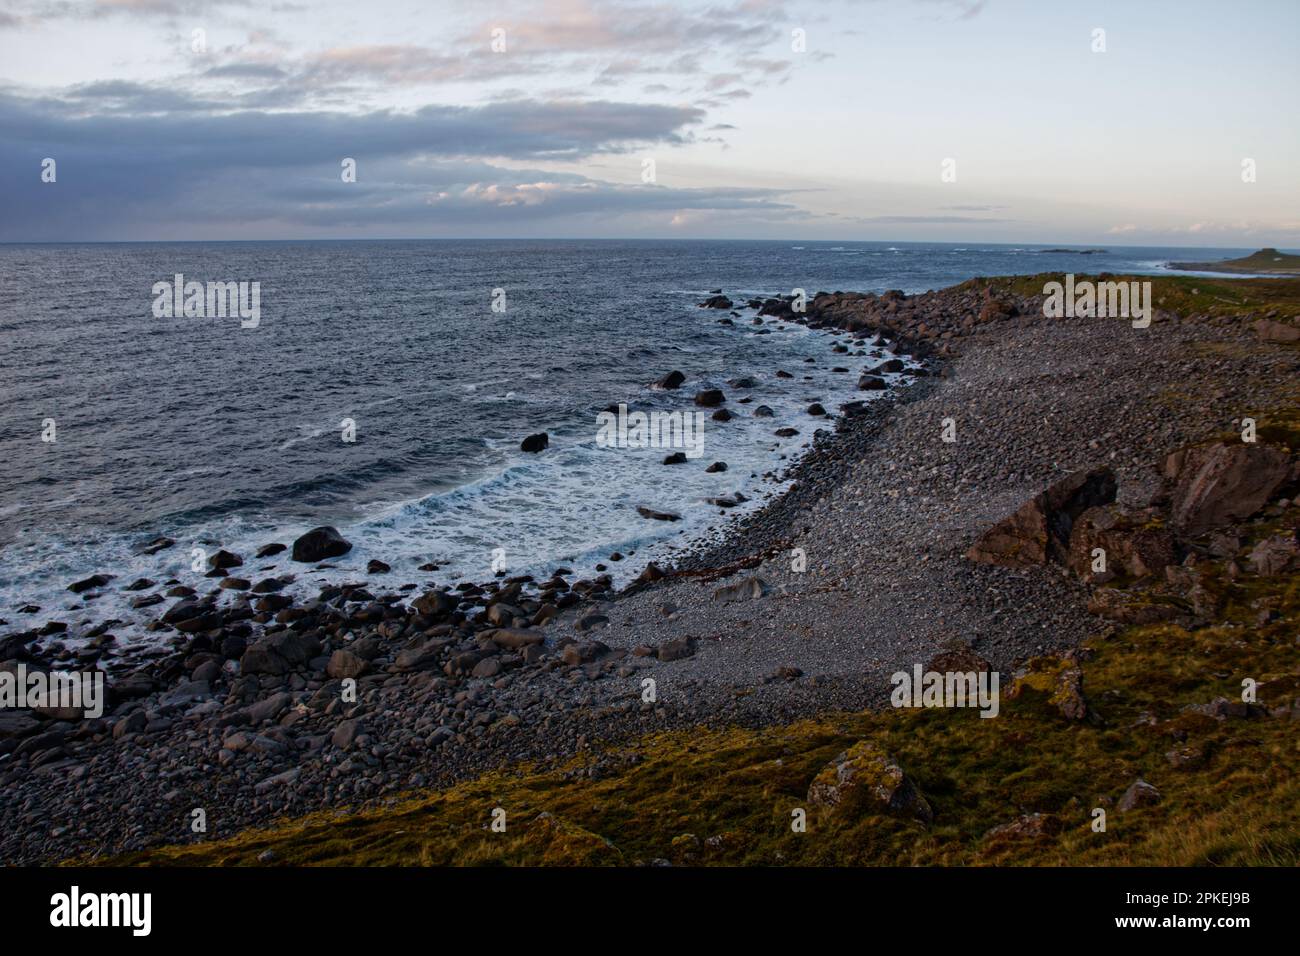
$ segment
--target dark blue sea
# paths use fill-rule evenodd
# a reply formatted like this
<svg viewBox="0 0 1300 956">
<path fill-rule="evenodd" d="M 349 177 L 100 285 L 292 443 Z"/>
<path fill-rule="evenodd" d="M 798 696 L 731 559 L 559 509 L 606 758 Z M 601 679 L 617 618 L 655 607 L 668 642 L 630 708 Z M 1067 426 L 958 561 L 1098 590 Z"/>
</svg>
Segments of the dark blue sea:
<svg viewBox="0 0 1300 956">
<path fill-rule="evenodd" d="M 48 620 L 139 619 L 122 587 L 139 576 L 211 587 L 191 566 L 193 550 L 224 547 L 245 556 L 244 577 L 287 571 L 287 556 L 254 562 L 256 547 L 333 523 L 356 547 L 331 572 L 293 566 L 304 589 L 332 579 L 361 580 L 372 557 L 392 564 L 389 586 L 549 571 L 561 563 L 585 574 L 616 550 L 636 557 L 610 566 L 620 580 L 692 540 L 718 533 L 730 520 L 704 499 L 740 492 L 750 500 L 730 516 L 757 506 L 780 485 L 765 476 L 794 459 L 819 423 L 803 411 L 814 400 L 833 410 L 855 394 L 856 374 L 835 373 L 834 337 L 795 325 L 753 324 L 748 310 L 730 327 L 696 305 L 713 288 L 738 299 L 804 290 L 926 291 L 978 276 L 1054 271 L 1160 272 L 1167 261 L 1229 257 L 1246 250 L 1123 248 L 1087 255 L 996 245 L 703 241 L 364 241 L 0 245 L 0 618 L 16 628 Z M 774 409 L 775 417 L 708 424 L 704 457 L 665 467 L 661 449 L 626 450 L 598 446 L 596 414 L 614 402 L 646 409 L 687 410 L 696 391 L 713 386 L 739 398 L 728 379 L 755 377 L 747 396 Z M 155 317 L 153 285 L 181 273 L 187 280 L 259 282 L 260 322 L 245 329 L 237 317 Z M 118 577 L 88 599 L 66 592 L 68 583 L 102 570 Z M 549 432 L 550 448 L 534 456 L 518 450 L 522 437 Z M 149 557 L 135 551 L 158 534 L 176 538 L 176 546 Z M 673 368 L 688 378 L 676 392 L 650 388 Z M 681 514 L 680 522 L 646 521 L 637 505 Z M 786 424 L 800 430 L 793 439 L 772 434 Z M 355 442 L 342 438 L 345 418 L 355 425 Z M 504 311 L 493 311 L 494 290 L 504 290 Z M 705 465 L 722 460 L 729 469 L 707 474 Z"/>
</svg>

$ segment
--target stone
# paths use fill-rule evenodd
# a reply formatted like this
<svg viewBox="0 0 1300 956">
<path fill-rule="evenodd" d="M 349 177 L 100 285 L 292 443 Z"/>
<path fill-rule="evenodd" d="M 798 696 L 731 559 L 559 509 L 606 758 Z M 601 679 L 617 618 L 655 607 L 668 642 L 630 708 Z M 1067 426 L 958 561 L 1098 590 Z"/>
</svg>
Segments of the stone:
<svg viewBox="0 0 1300 956">
<path fill-rule="evenodd" d="M 108 584 L 113 576 L 104 574 L 96 574 L 68 585 L 67 590 L 76 594 L 80 594 L 89 590 L 102 587 Z"/>
<path fill-rule="evenodd" d="M 549 437 L 547 433 L 543 432 L 527 436 L 520 444 L 521 451 L 532 453 L 539 453 L 548 447 L 549 443 Z"/>
<path fill-rule="evenodd" d="M 636 511 L 643 517 L 651 520 L 668 521 L 680 521 L 680 515 L 668 512 L 660 511 L 643 506 L 637 506 Z"/>
<path fill-rule="evenodd" d="M 726 602 L 752 600 L 764 597 L 768 591 L 768 587 L 764 581 L 757 577 L 749 577 L 737 583 L 721 587 L 715 590 L 713 594 L 713 600 Z"/>
<path fill-rule="evenodd" d="M 1087 509 L 1112 503 L 1115 499 L 1116 485 L 1114 474 L 1108 466 L 1077 472 L 1051 486 L 1025 503 L 1012 515 L 999 522 L 981 536 L 966 553 L 968 560 L 1007 567 L 1025 567 L 1054 563 L 1063 564 L 1068 561 L 1070 536 L 1075 522 Z"/>
<path fill-rule="evenodd" d="M 807 792 L 807 801 L 810 805 L 834 812 L 855 814 L 887 812 L 912 817 L 927 824 L 933 821 L 933 812 L 928 802 L 896 762 L 875 743 L 863 740 L 837 756 L 816 775 Z"/>
<path fill-rule="evenodd" d="M 1136 578 L 1162 574 L 1164 569 L 1177 561 L 1178 551 L 1173 532 L 1158 509 L 1150 508 L 1130 514 L 1113 504 L 1086 509 L 1073 524 L 1069 540 L 1068 566 L 1083 580 L 1101 584 L 1121 574 Z M 1094 572 L 1094 551 L 1099 548 L 1104 552 L 1104 572 Z"/>
<path fill-rule="evenodd" d="M 343 538 L 333 526 L 322 526 L 313 529 L 295 540 L 292 549 L 291 559 L 298 562 L 312 563 L 344 555 L 352 549 L 352 545 Z"/>
<path fill-rule="evenodd" d="M 1168 456 L 1164 464 L 1164 476 L 1167 482 L 1172 524 L 1178 532 L 1189 538 L 1253 517 L 1286 484 L 1292 468 L 1290 452 L 1282 446 L 1236 441 L 1223 441 L 1186 447 Z"/>
<path fill-rule="evenodd" d="M 694 655 L 696 648 L 696 643 L 694 638 L 687 636 L 666 641 L 660 645 L 657 650 L 658 659 L 662 662 L 669 662 L 688 658 Z"/>
<path fill-rule="evenodd" d="M 346 648 L 341 648 L 332 653 L 326 667 L 327 676 L 334 679 L 351 678 L 359 677 L 369 670 L 369 662 Z"/>
<path fill-rule="evenodd" d="M 1162 798 L 1160 791 L 1154 786 L 1139 778 L 1132 784 L 1128 788 L 1117 803 L 1116 808 L 1119 812 L 1126 812 L 1136 808 L 1153 804 L 1159 802 Z"/>
</svg>

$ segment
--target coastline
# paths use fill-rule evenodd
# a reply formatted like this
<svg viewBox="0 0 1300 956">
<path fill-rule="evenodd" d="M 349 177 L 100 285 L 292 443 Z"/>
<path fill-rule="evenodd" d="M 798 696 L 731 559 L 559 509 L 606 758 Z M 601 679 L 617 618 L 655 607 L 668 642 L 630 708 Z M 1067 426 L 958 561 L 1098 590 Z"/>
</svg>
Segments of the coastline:
<svg viewBox="0 0 1300 956">
<path fill-rule="evenodd" d="M 882 331 L 910 353 L 935 356 L 941 372 L 839 423 L 789 473 L 794 487 L 734 527 L 724 541 L 679 561 L 666 578 L 611 594 L 597 584 L 539 628 L 484 628 L 463 636 L 450 624 L 406 619 L 366 600 L 315 648 L 291 625 L 266 656 L 281 672 L 226 679 L 219 670 L 203 689 L 194 672 L 213 662 L 199 640 L 159 662 L 168 686 L 152 686 L 99 726 L 80 725 L 50 741 L 44 724 L 8 738 L 0 784 L 4 791 L 40 780 L 41 823 L 25 831 L 14 810 L 5 809 L 8 860 L 57 859 L 72 852 L 75 820 L 111 851 L 198 839 L 182 831 L 183 806 L 222 806 L 205 838 L 225 836 L 283 814 L 353 806 L 522 761 L 558 764 L 602 742 L 695 724 L 763 726 L 814 714 L 860 709 L 882 701 L 890 668 L 930 658 L 954 638 L 1008 672 L 1036 653 L 1067 650 L 1100 628 L 1086 612 L 1087 591 L 1048 568 L 1019 572 L 965 565 L 960 559 L 971 537 L 1072 468 L 1110 455 L 1125 499 L 1147 497 L 1151 466 L 1173 446 L 1215 435 L 1227 426 L 1212 400 L 1193 397 L 1166 427 L 1133 396 L 1140 387 L 1156 395 L 1208 366 L 1237 406 L 1271 403 L 1294 363 L 1276 351 L 1261 374 L 1259 353 L 1215 357 L 1213 345 L 1254 343 L 1253 328 L 1230 328 L 1166 313 L 1152 326 L 1167 338 L 1137 341 L 1125 324 L 1092 319 L 1067 328 L 1044 318 L 1021 280 L 980 280 L 919 296 L 837 294 L 812 300 L 808 325 Z M 77 815 L 60 789 L 70 779 L 98 789 L 129 787 L 120 806 Z M 972 458 L 962 460 L 937 439 L 937 412 L 944 408 L 978 436 Z M 164 784 L 141 784 L 129 761 L 146 749 Z M 341 706 L 336 683 L 350 670 L 359 682 L 360 702 Z M 1090 391 L 1113 380 L 1115 362 L 1134 390 L 1113 396 Z M 659 679 L 659 702 L 647 706 L 637 695 L 645 675 Z M 796 621 L 815 621 L 819 630 L 792 649 Z M 810 567 L 798 573 L 788 566 L 791 547 L 804 548 Z M 1035 408 L 1058 422 L 1048 435 L 1033 427 Z M 1084 419 L 1114 428 L 1110 435 L 1089 436 Z M 546 650 L 533 654 L 532 629 L 546 632 Z M 1192 356 L 1165 357 L 1170 336 Z M 988 388 L 1017 376 L 1026 390 Z M 507 578 L 502 605 L 521 599 Z M 1143 368 L 1153 377 L 1146 384 L 1131 380 Z"/>
</svg>

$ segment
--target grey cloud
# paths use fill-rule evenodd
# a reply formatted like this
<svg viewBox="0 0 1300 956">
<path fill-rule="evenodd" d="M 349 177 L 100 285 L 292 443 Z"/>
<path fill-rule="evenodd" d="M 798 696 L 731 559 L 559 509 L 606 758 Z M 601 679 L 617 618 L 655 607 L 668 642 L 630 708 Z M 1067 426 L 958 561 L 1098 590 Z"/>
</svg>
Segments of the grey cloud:
<svg viewBox="0 0 1300 956">
<path fill-rule="evenodd" d="M 676 189 L 607 183 L 572 174 L 503 168 L 499 162 L 617 154 L 638 147 L 686 142 L 703 117 L 699 109 L 610 102 L 502 102 L 471 108 L 429 106 L 410 114 L 262 113 L 80 116 L 73 105 L 0 96 L 0 125 L 13 132 L 0 143 L 0 190 L 8 198 L 0 238 L 8 241 L 249 236 L 274 234 L 351 235 L 438 234 L 467 229 L 513 231 L 512 223 L 572 218 L 594 221 L 692 210 L 713 217 L 782 220 L 804 216 L 775 189 Z M 345 156 L 358 160 L 358 182 L 342 183 L 339 164 Z M 40 182 L 40 161 L 48 155 L 58 162 L 57 183 Z M 120 96 L 136 91 L 105 86 L 89 93 Z"/>
</svg>

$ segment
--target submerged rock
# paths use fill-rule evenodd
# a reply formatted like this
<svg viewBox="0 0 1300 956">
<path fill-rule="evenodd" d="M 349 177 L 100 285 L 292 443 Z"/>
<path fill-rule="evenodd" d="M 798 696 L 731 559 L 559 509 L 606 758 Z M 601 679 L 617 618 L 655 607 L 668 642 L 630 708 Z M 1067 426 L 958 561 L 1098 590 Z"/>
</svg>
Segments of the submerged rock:
<svg viewBox="0 0 1300 956">
<path fill-rule="evenodd" d="M 521 443 L 520 448 L 522 451 L 530 453 L 538 453 L 548 447 L 549 443 L 549 437 L 547 433 L 543 432 L 527 436 Z"/>
</svg>

